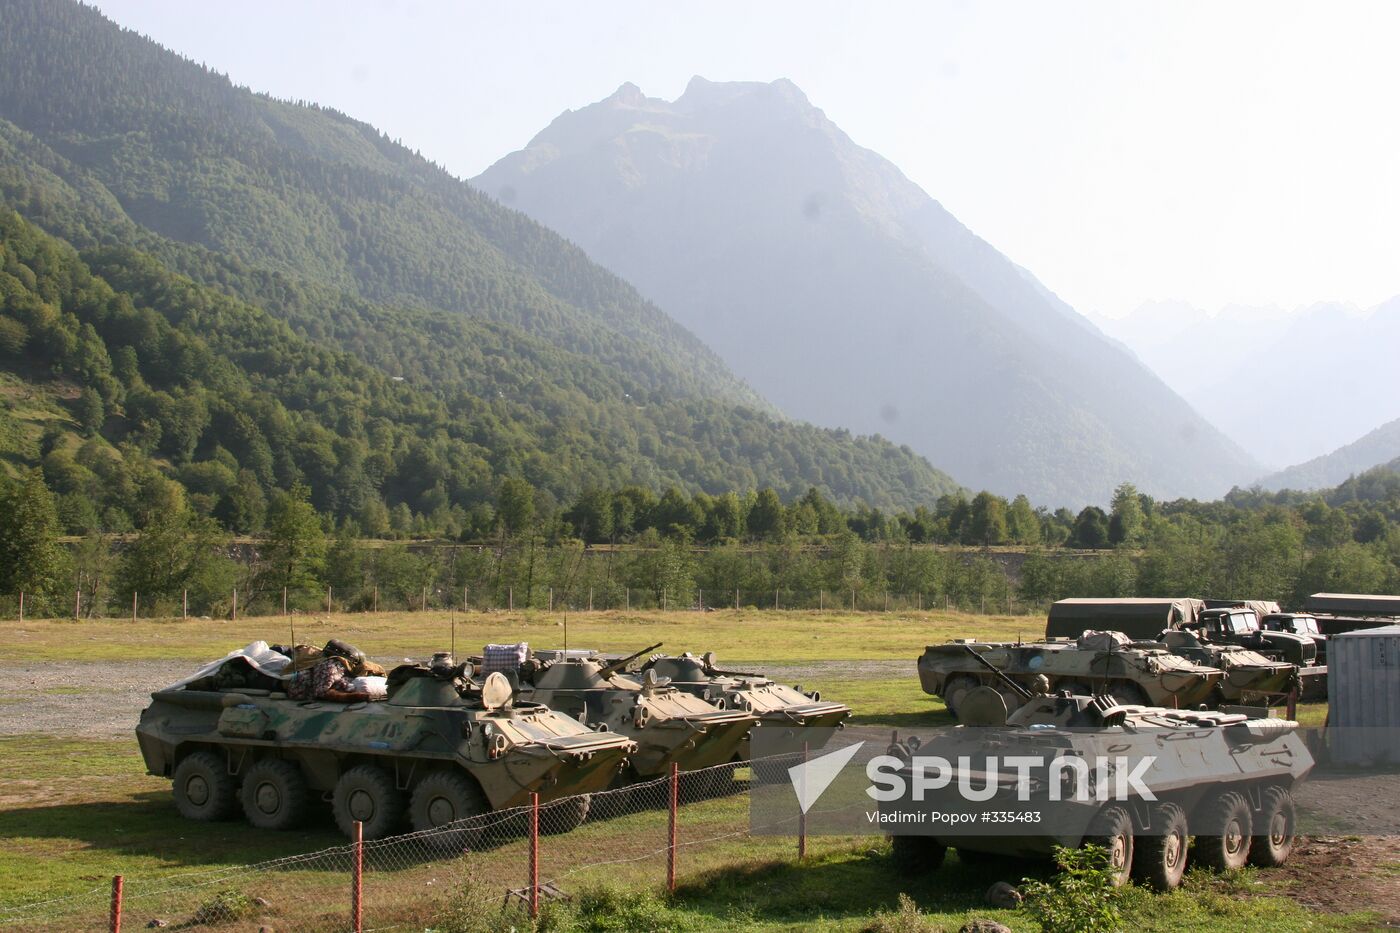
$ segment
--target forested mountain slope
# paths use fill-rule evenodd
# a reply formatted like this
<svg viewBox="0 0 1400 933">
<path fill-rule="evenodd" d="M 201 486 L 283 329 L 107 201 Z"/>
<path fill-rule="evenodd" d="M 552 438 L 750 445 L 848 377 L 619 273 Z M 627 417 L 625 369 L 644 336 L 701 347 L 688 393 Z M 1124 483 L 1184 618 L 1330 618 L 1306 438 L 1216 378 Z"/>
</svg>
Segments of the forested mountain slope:
<svg viewBox="0 0 1400 933">
<path fill-rule="evenodd" d="M 744 378 L 784 409 L 800 417 L 883 433 L 929 455 L 967 483 L 1053 505 L 1106 502 L 1116 484 L 1128 478 L 1152 495 L 1214 497 L 1261 472 L 1246 453 L 1222 436 L 1140 363 L 950 214 L 879 155 L 856 145 L 791 83 L 713 83 L 697 78 L 675 102 L 652 99 L 628 84 L 607 100 L 560 116 L 523 149 L 507 156 L 475 180 L 483 189 L 569 236 L 700 335 Z"/>
<path fill-rule="evenodd" d="M 17 2 L 0 6 L 0 188 L 7 283 L 0 318 L 0 370 L 9 374 L 0 452 L 11 470 L 43 459 L 48 476 L 54 450 L 83 447 L 140 473 L 147 467 L 182 481 L 203 470 L 219 473 L 220 491 L 236 478 L 262 496 L 300 481 L 311 486 L 316 505 L 342 518 L 377 516 L 387 508 L 438 518 L 434 530 L 480 522 L 503 476 L 520 476 L 560 502 L 586 489 L 637 485 L 713 492 L 771 487 L 791 498 L 815 486 L 836 500 L 906 508 L 958 487 L 921 457 L 887 442 L 787 421 L 728 371 L 698 340 L 554 233 L 476 193 L 371 129 L 336 114 L 259 98 L 74 4 Z M 99 302 L 139 312 L 141 327 L 103 330 L 111 315 L 87 304 L 92 290 L 111 292 Z M 164 356 L 172 340 L 201 348 L 198 366 L 172 373 Z M 123 505 L 93 526 L 115 528 L 140 519 Z"/>
<path fill-rule="evenodd" d="M 543 374 L 565 364 L 587 391 L 606 389 L 623 397 L 627 384 L 495 325 L 443 315 L 441 331 L 464 326 L 477 355 L 454 361 L 502 388 L 493 395 L 421 386 L 416 378 L 390 376 L 353 354 L 310 340 L 262 309 L 167 271 L 157 260 L 125 247 L 104 247 L 80 255 L 8 210 L 0 213 L 0 367 L 8 376 L 0 401 L 0 456 L 10 468 L 41 464 L 50 487 L 68 499 L 63 518 L 69 530 L 138 528 L 152 509 L 168 507 L 167 480 L 179 482 L 202 509 L 235 530 L 258 530 L 262 506 L 276 490 L 305 484 L 316 507 L 373 533 L 386 530 L 390 506 L 420 517 L 423 530 L 487 533 L 492 525 L 490 509 L 501 476 L 523 476 L 560 502 L 591 486 L 614 488 L 626 484 L 721 489 L 768 486 L 796 495 L 795 475 L 808 473 L 817 487 L 841 490 L 843 498 L 887 498 L 890 489 L 939 485 L 936 472 L 886 443 L 853 440 L 749 410 L 693 399 L 661 405 L 593 404 L 584 388 L 545 382 Z M 365 304 L 341 308 L 334 321 L 362 338 L 386 313 Z M 327 324 L 291 292 L 282 299 L 286 319 L 310 329 Z M 383 354 L 412 334 L 390 318 Z"/>
<path fill-rule="evenodd" d="M 120 209 L 139 225 L 175 241 L 197 244 L 259 268 L 287 272 L 380 301 L 445 309 L 508 323 L 572 351 L 587 353 L 668 390 L 758 402 L 695 337 L 559 236 L 473 190 L 371 127 L 334 112 L 260 97 L 132 32 L 122 30 L 93 9 L 63 0 L 15 0 L 0 7 L 0 116 L 28 132 L 108 191 Z"/>
<path fill-rule="evenodd" d="M 1400 460 L 1400 418 L 1376 428 L 1357 440 L 1330 453 L 1291 467 L 1262 479 L 1259 485 L 1270 490 L 1312 490 L 1338 485 L 1357 474 Z"/>
</svg>

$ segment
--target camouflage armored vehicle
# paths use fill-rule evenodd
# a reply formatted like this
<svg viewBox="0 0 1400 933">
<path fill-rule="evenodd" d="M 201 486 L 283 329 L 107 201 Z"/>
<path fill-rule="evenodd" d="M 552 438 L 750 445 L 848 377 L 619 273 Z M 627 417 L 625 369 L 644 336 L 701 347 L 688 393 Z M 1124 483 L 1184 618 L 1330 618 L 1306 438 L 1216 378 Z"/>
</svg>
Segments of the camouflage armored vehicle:
<svg viewBox="0 0 1400 933">
<path fill-rule="evenodd" d="M 361 821 L 365 838 L 388 836 L 406 821 L 416 830 L 430 829 L 497 809 L 525 805 L 536 791 L 544 803 L 571 798 L 541 814 L 547 831 L 567 831 L 587 816 L 588 794 L 608 787 L 637 746 L 624 736 L 594 730 L 538 704 L 513 702 L 509 681 L 497 674 L 476 687 L 465 675 L 464 667 L 440 659 L 436 665 L 405 665 L 390 674 L 387 700 L 348 703 L 291 700 L 281 690 L 216 686 L 236 677 L 206 676 L 154 693 L 135 730 L 149 774 L 171 778 L 177 810 L 188 819 L 213 820 L 229 817 L 240 807 L 252 825 L 270 829 L 289 829 L 305 819 L 313 796 L 330 795 L 335 821 L 348 836 Z M 232 656 L 224 665 L 250 665 Z"/>
<path fill-rule="evenodd" d="M 625 736 L 637 744 L 624 773 L 619 775 L 617 784 L 666 776 L 673 761 L 683 772 L 728 762 L 735 757 L 758 719 L 745 709 L 722 709 L 667 683 L 654 672 L 647 672 L 636 680 L 621 673 L 625 666 L 661 645 L 654 645 L 633 655 L 606 663 L 597 657 L 555 656 L 548 652 L 536 652 L 519 670 L 520 695 L 594 727 Z"/>
<path fill-rule="evenodd" d="M 823 700 L 818 692 L 803 693 L 800 688 L 779 684 L 761 674 L 719 670 L 712 652 L 699 657 L 687 652 L 678 657 L 659 655 L 649 658 L 640 669 L 640 673 L 653 672 L 659 677 L 668 679 L 672 686 L 724 709 L 741 709 L 758 717 L 758 724 L 738 752 L 738 759 L 748 760 L 755 736 L 762 730 L 761 748 L 765 755 L 801 754 L 805 747 L 811 752 L 823 747 L 832 733 L 823 728 L 841 727 L 852 712 L 847 705 Z"/>
<path fill-rule="evenodd" d="M 1000 694 L 984 686 L 965 698 L 968 722 L 920 744 L 915 739 L 893 743 L 888 753 L 903 763 L 899 772 L 909 782 L 916 762 L 922 775 L 931 756 L 957 763 L 958 778 L 931 792 L 880 804 L 883 811 L 1031 815 L 1037 819 L 979 822 L 889 820 L 927 833 L 893 836 L 894 854 L 905 871 L 937 869 L 951 846 L 966 860 L 989 855 L 1048 856 L 1055 846 L 1077 847 L 1090 842 L 1107 848 L 1117 884 L 1133 877 L 1162 891 L 1179 885 L 1189 860 L 1218 869 L 1280 865 L 1290 857 L 1298 820 L 1291 791 L 1314 764 L 1296 723 L 1275 719 L 1252 719 L 1242 714 L 1117 705 L 1108 697 L 1033 695 L 1008 716 Z M 964 778 L 990 794 L 974 803 L 958 790 Z M 1025 774 L 997 769 L 999 761 L 1021 760 L 1030 764 Z M 1124 771 L 1140 775 L 1137 785 L 1120 778 Z M 1089 762 L 1111 762 L 1104 770 Z"/>
<path fill-rule="evenodd" d="M 927 647 L 917 664 L 923 691 L 942 698 L 950 711 L 958 717 L 964 697 L 977 686 L 990 686 L 1003 694 L 1008 708 L 1017 708 L 1024 700 L 998 677 L 998 672 L 1024 687 L 1029 687 L 1037 676 L 1047 677 L 1050 689 L 1079 695 L 1106 694 L 1125 704 L 1189 707 L 1216 702 L 1224 672 L 1178 656 L 1159 643 L 1133 643 L 1117 632 L 1088 632 L 1074 640 L 1056 639 L 1030 644 L 989 643 L 961 640 Z"/>
<path fill-rule="evenodd" d="M 1065 599 L 1052 605 L 1047 622 L 1047 637 L 1077 637 L 1093 628 L 1121 632 L 1132 640 L 1132 647 L 1162 647 L 1195 665 L 1218 668 L 1226 673 L 1220 681 L 1217 699 L 1209 702 L 1252 702 L 1283 697 L 1300 684 L 1295 664 L 1266 656 L 1255 648 L 1266 645 L 1267 636 L 1249 635 L 1243 631 L 1257 613 L 1246 606 L 1266 604 L 1228 600 L 1230 608 L 1208 608 L 1204 600 L 1194 599 Z M 1295 637 L 1291 648 L 1301 655 L 1307 648 Z M 1238 643 L 1249 638 L 1255 649 Z M 1233 641 L 1224 641 L 1226 630 Z M 1285 634 L 1279 640 L 1290 640 Z"/>
<path fill-rule="evenodd" d="M 1218 685 L 1219 700 L 1230 703 L 1253 703 L 1277 701 L 1300 687 L 1297 666 L 1286 662 L 1275 660 L 1248 648 L 1213 643 L 1208 633 L 1188 629 L 1163 632 L 1159 643 L 1179 657 L 1197 664 L 1218 669 L 1225 674 Z"/>
</svg>

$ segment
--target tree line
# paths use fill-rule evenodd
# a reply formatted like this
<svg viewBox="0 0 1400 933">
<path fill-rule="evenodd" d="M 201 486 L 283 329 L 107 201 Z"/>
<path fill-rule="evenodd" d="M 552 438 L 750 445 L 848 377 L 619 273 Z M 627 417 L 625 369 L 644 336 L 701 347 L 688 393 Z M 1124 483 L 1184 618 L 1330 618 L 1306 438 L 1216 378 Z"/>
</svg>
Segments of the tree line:
<svg viewBox="0 0 1400 933">
<path fill-rule="evenodd" d="M 1241 492 L 1218 502 L 1157 502 L 1125 483 L 1118 488 L 1110 509 L 1048 510 L 988 493 L 944 496 L 931 506 L 893 514 L 865 506 L 841 509 L 814 489 L 786 503 L 772 489 L 687 496 L 672 488 L 659 496 L 643 487 L 587 492 L 560 508 L 521 478 L 504 479 L 491 504 L 491 535 L 470 540 L 365 540 L 356 524 L 317 510 L 301 484 L 269 497 L 258 536 L 242 542 L 173 483 L 138 532 L 118 540 L 93 532 L 65 545 L 59 501 L 39 468 L 0 483 L 0 595 L 11 602 L 24 590 L 29 614 L 100 616 L 138 610 L 141 614 L 230 613 L 234 589 L 244 612 L 319 611 L 328 604 L 347 610 L 448 607 L 619 608 L 744 606 L 880 608 L 893 593 L 901 608 L 1042 609 L 1055 599 L 1076 596 L 1186 595 L 1275 599 L 1288 605 L 1315 591 L 1393 592 L 1400 587 L 1400 472 L 1381 468 L 1320 494 Z"/>
</svg>

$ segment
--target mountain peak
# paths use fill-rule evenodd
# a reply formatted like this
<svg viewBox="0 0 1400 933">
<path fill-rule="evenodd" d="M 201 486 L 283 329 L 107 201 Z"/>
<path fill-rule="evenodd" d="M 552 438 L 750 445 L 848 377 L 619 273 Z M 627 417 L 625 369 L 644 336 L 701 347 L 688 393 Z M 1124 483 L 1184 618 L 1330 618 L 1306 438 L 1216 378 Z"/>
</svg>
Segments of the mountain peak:
<svg viewBox="0 0 1400 933">
<path fill-rule="evenodd" d="M 602 103 L 620 106 L 641 106 L 647 99 L 638 85 L 629 81 L 622 84 L 612 95 L 605 99 Z"/>
<path fill-rule="evenodd" d="M 683 94 L 673 103 L 677 110 L 694 110 L 709 109 L 742 98 L 765 99 L 799 108 L 810 109 L 811 104 L 804 92 L 790 79 L 780 78 L 770 82 L 748 81 L 711 81 L 699 75 L 691 77 Z"/>
</svg>

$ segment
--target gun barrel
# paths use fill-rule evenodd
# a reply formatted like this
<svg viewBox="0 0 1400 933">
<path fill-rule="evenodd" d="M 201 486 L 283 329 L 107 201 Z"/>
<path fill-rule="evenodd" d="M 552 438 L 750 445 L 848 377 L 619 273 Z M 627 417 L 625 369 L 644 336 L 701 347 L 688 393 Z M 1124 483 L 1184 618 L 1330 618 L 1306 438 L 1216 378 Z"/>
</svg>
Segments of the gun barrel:
<svg viewBox="0 0 1400 933">
<path fill-rule="evenodd" d="M 614 661 L 603 667 L 599 672 L 600 676 L 607 677 L 623 669 L 625 666 L 643 655 L 662 647 L 662 643 L 657 643 L 625 657 Z"/>
<path fill-rule="evenodd" d="M 986 668 L 1003 683 L 1027 701 L 1033 699 L 1033 694 L 1026 688 L 997 668 L 970 645 L 965 645 L 966 651 L 980 664 Z"/>
</svg>

